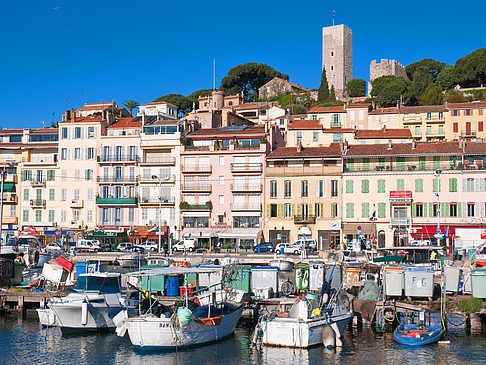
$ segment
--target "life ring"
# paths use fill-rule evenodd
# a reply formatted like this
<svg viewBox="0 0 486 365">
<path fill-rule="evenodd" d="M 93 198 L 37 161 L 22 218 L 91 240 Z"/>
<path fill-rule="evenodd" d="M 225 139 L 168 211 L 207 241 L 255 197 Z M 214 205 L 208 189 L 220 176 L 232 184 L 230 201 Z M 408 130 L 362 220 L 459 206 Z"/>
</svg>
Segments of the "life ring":
<svg viewBox="0 0 486 365">
<path fill-rule="evenodd" d="M 16 262 L 20 262 L 25 265 L 25 262 L 23 257 L 19 255 L 19 256 L 16 257 L 14 261 Z"/>
</svg>

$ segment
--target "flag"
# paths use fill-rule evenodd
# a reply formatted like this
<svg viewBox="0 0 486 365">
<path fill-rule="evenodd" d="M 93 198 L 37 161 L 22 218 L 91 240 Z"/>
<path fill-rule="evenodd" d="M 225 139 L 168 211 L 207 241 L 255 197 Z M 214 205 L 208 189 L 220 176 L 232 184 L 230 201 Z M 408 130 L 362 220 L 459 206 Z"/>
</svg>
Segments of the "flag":
<svg viewBox="0 0 486 365">
<path fill-rule="evenodd" d="M 335 17 L 335 11 L 333 11 L 333 17 Z"/>
<path fill-rule="evenodd" d="M 374 210 L 370 218 L 369 217 L 369 221 L 375 221 L 376 219 L 376 210 Z"/>
</svg>

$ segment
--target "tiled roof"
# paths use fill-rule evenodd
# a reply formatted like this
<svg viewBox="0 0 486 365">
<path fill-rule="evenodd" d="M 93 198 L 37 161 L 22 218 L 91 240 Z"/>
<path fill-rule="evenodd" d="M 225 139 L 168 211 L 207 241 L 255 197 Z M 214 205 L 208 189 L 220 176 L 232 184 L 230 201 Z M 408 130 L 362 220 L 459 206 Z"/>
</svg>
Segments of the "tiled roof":
<svg viewBox="0 0 486 365">
<path fill-rule="evenodd" d="M 344 128 L 330 127 L 332 128 L 327 128 L 322 131 L 324 133 L 353 133 L 356 131 L 352 128 Z"/>
<path fill-rule="evenodd" d="M 73 122 L 80 123 L 85 123 L 96 122 L 98 123 L 102 121 L 102 117 L 100 116 L 90 116 L 86 117 L 76 117 L 75 120 L 72 118 L 68 121 L 64 121 L 60 122 L 60 124 L 65 123 L 75 123 Z"/>
<path fill-rule="evenodd" d="M 448 106 L 449 109 L 462 108 L 486 108 L 486 102 L 471 102 L 469 103 L 449 103 Z"/>
<path fill-rule="evenodd" d="M 346 151 L 345 156 L 374 156 L 397 155 L 429 155 L 452 154 L 460 154 L 464 151 L 459 146 L 459 142 L 417 142 L 415 149 L 412 148 L 413 144 L 411 143 L 392 144 L 391 148 L 386 144 L 350 145 L 348 150 Z M 484 143 L 484 152 L 486 152 L 486 143 Z"/>
<path fill-rule="evenodd" d="M 410 138 L 412 137 L 410 129 L 406 128 L 396 129 L 388 129 L 383 130 L 358 130 L 355 137 L 356 139 L 379 138 L 387 138 L 385 139 L 394 138 Z"/>
<path fill-rule="evenodd" d="M 326 147 L 302 147 L 301 151 L 299 152 L 297 147 L 280 147 L 276 149 L 271 153 L 267 157 L 267 159 L 276 158 L 289 158 L 296 157 L 294 158 L 305 157 L 312 157 L 341 156 L 341 151 L 339 143 L 333 143 Z"/>
<path fill-rule="evenodd" d="M 485 154 L 486 152 L 486 142 L 465 142 L 465 153 L 468 154 Z"/>
<path fill-rule="evenodd" d="M 288 125 L 288 129 L 302 129 L 319 130 L 323 128 L 323 126 L 316 120 L 303 120 L 295 119 L 297 120 L 292 120 L 290 124 Z"/>
<path fill-rule="evenodd" d="M 255 102 L 251 103 L 245 103 L 231 106 L 230 108 L 237 109 L 252 109 L 259 108 L 265 106 L 272 106 L 265 102 Z"/>
<path fill-rule="evenodd" d="M 408 113 L 417 113 L 438 112 L 446 112 L 448 109 L 443 105 L 432 105 L 430 106 L 404 106 L 400 107 L 400 112 L 401 114 Z"/>
<path fill-rule="evenodd" d="M 165 104 L 170 105 L 174 107 L 176 107 L 175 105 L 167 102 L 161 101 L 159 102 L 153 102 L 146 104 L 138 106 L 141 107 L 157 105 L 161 105 Z"/>
<path fill-rule="evenodd" d="M 350 104 L 346 107 L 349 108 L 368 108 L 372 105 L 368 103 L 358 103 L 356 104 Z"/>
<path fill-rule="evenodd" d="M 134 121 L 134 117 L 127 117 L 125 118 L 121 118 L 115 123 L 111 125 L 108 129 L 129 128 L 139 128 L 143 125 L 141 121 Z"/>
<path fill-rule="evenodd" d="M 40 128 L 38 129 L 31 129 L 30 132 L 31 136 L 33 134 L 58 134 L 58 128 Z"/>
<path fill-rule="evenodd" d="M 23 129 L 4 129 L 0 131 L 0 134 L 20 134 L 18 133 L 22 134 L 23 133 Z"/>
<path fill-rule="evenodd" d="M 186 136 L 187 138 L 208 137 L 229 136 L 227 137 L 236 136 L 246 136 L 265 135 L 265 131 L 263 127 L 248 127 L 242 130 L 234 129 L 236 130 L 231 129 L 211 128 L 204 128 L 190 133 Z"/>
<path fill-rule="evenodd" d="M 309 113 L 330 113 L 341 112 L 345 112 L 344 106 L 333 106 L 329 107 L 315 107 L 310 110 Z"/>
<path fill-rule="evenodd" d="M 76 111 L 84 110 L 101 109 L 108 108 L 115 104 L 112 102 L 106 103 L 102 102 L 104 103 L 87 103 Z"/>
<path fill-rule="evenodd" d="M 399 112 L 398 108 L 394 107 L 390 107 L 386 108 L 380 108 L 369 112 L 369 115 L 374 115 L 391 114 L 398 114 Z"/>
</svg>

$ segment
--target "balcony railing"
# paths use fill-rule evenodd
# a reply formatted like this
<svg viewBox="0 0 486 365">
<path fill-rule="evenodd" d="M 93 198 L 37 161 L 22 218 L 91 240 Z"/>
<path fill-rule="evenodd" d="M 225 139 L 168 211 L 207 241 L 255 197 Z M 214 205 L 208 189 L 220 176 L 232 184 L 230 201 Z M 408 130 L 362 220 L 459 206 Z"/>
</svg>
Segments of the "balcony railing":
<svg viewBox="0 0 486 365">
<path fill-rule="evenodd" d="M 189 204 L 185 202 L 183 202 L 182 204 L 181 202 L 180 209 L 181 211 L 188 210 L 200 210 L 207 211 L 211 210 L 211 204 Z"/>
<path fill-rule="evenodd" d="M 410 225 L 411 221 L 410 218 L 406 217 L 391 217 L 390 220 L 390 224 L 393 225 L 406 226 Z"/>
<path fill-rule="evenodd" d="M 182 191 L 185 192 L 211 192 L 211 186 L 208 182 L 207 184 L 183 184 L 182 187 Z"/>
<path fill-rule="evenodd" d="M 110 155 L 108 156 L 104 155 L 100 155 L 102 156 L 97 156 L 97 160 L 99 163 L 103 163 L 124 162 L 136 162 L 140 161 L 138 156 L 128 155 Z"/>
<path fill-rule="evenodd" d="M 315 224 L 316 220 L 316 216 L 314 215 L 295 215 L 294 218 L 294 223 L 297 224 Z"/>
<path fill-rule="evenodd" d="M 3 203 L 6 204 L 17 204 L 18 202 L 18 196 L 15 194 L 17 193 L 4 193 L 3 199 Z"/>
<path fill-rule="evenodd" d="M 139 204 L 142 205 L 159 205 L 160 203 L 163 205 L 174 205 L 175 203 L 175 197 L 162 197 L 162 201 L 157 197 L 141 197 L 139 200 Z"/>
<path fill-rule="evenodd" d="M 33 207 L 46 207 L 46 200 L 44 199 L 33 199 L 31 200 L 30 201 L 30 206 Z"/>
<path fill-rule="evenodd" d="M 174 183 L 177 177 L 173 174 L 167 174 L 165 175 L 157 175 L 160 179 L 162 183 Z M 140 183 L 159 183 L 159 179 L 154 179 L 153 180 L 152 175 L 144 176 L 143 175 L 138 177 Z"/>
<path fill-rule="evenodd" d="M 70 207 L 73 208 L 83 208 L 84 204 L 84 200 L 78 199 L 72 199 L 71 202 Z"/>
<path fill-rule="evenodd" d="M 124 198 L 103 198 L 97 197 L 96 200 L 96 204 L 101 205 L 136 205 L 137 203 L 137 199 L 136 197 Z"/>
<path fill-rule="evenodd" d="M 153 157 L 149 158 L 144 158 L 141 164 L 144 165 L 175 165 L 176 163 L 176 158 L 172 156 L 168 156 L 170 157 L 161 157 L 157 158 Z"/>
<path fill-rule="evenodd" d="M 127 177 L 109 176 L 97 176 L 96 181 L 102 183 L 134 183 L 138 182 L 138 176 Z"/>
<path fill-rule="evenodd" d="M 231 184 L 231 191 L 240 192 L 261 192 L 262 190 L 262 184 L 247 184 L 249 185 L 241 184 Z"/>
<path fill-rule="evenodd" d="M 257 203 L 232 203 L 231 206 L 231 210 L 234 211 L 261 211 L 261 204 Z"/>
<path fill-rule="evenodd" d="M 25 157 L 21 159 L 24 166 L 31 165 L 54 165 L 57 163 L 56 159 L 52 158 L 53 157 L 39 158 L 34 159 Z"/>
<path fill-rule="evenodd" d="M 184 165 L 182 171 L 186 173 L 211 173 L 211 165 Z"/>
<path fill-rule="evenodd" d="M 17 183 L 18 180 L 17 175 L 11 174 L 6 174 L 5 177 L 5 182 L 10 182 Z"/>
<path fill-rule="evenodd" d="M 463 170 L 472 169 L 486 169 L 486 165 L 480 160 L 476 160 L 476 163 L 472 163 L 467 160 L 466 159 L 463 165 L 459 156 L 455 162 L 446 160 L 443 160 L 438 163 L 431 161 L 421 162 L 417 160 L 415 161 L 408 161 L 401 163 L 394 161 L 387 161 L 382 163 L 371 161 L 367 165 L 360 163 L 355 163 L 351 168 L 348 163 L 343 169 L 345 173 L 354 172 L 366 173 L 387 172 L 401 172 L 427 171 L 434 172 L 438 169 L 445 171 Z"/>
<path fill-rule="evenodd" d="M 17 217 L 13 217 L 9 216 L 11 217 L 3 217 L 3 224 L 18 224 L 18 219 Z"/>
<path fill-rule="evenodd" d="M 305 166 L 274 166 L 266 168 L 266 172 L 268 176 L 294 175 L 331 175 L 340 174 L 342 171 L 342 166 L 333 165 L 325 166 Z"/>
<path fill-rule="evenodd" d="M 261 172 L 262 170 L 262 164 L 260 163 L 231 163 L 231 170 L 233 173 L 237 173 L 242 172 L 240 173 L 255 172 Z"/>
<path fill-rule="evenodd" d="M 34 178 L 31 182 L 31 186 L 34 187 L 45 187 L 46 185 L 46 180 L 44 179 L 39 180 L 35 179 Z"/>
</svg>

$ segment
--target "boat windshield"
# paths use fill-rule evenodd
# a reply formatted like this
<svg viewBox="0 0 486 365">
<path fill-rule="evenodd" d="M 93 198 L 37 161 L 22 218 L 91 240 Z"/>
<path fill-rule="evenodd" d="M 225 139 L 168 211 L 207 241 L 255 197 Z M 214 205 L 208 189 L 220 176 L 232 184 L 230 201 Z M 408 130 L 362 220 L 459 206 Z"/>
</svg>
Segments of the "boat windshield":
<svg viewBox="0 0 486 365">
<path fill-rule="evenodd" d="M 6 246 L 16 246 L 16 238 L 14 237 L 10 237 L 12 238 L 9 238 L 6 244 Z"/>
<path fill-rule="evenodd" d="M 73 292 L 97 292 L 101 294 L 106 294 L 119 293 L 120 289 L 118 277 L 108 277 L 86 276 L 80 276 L 77 280 L 73 288 Z"/>
</svg>

